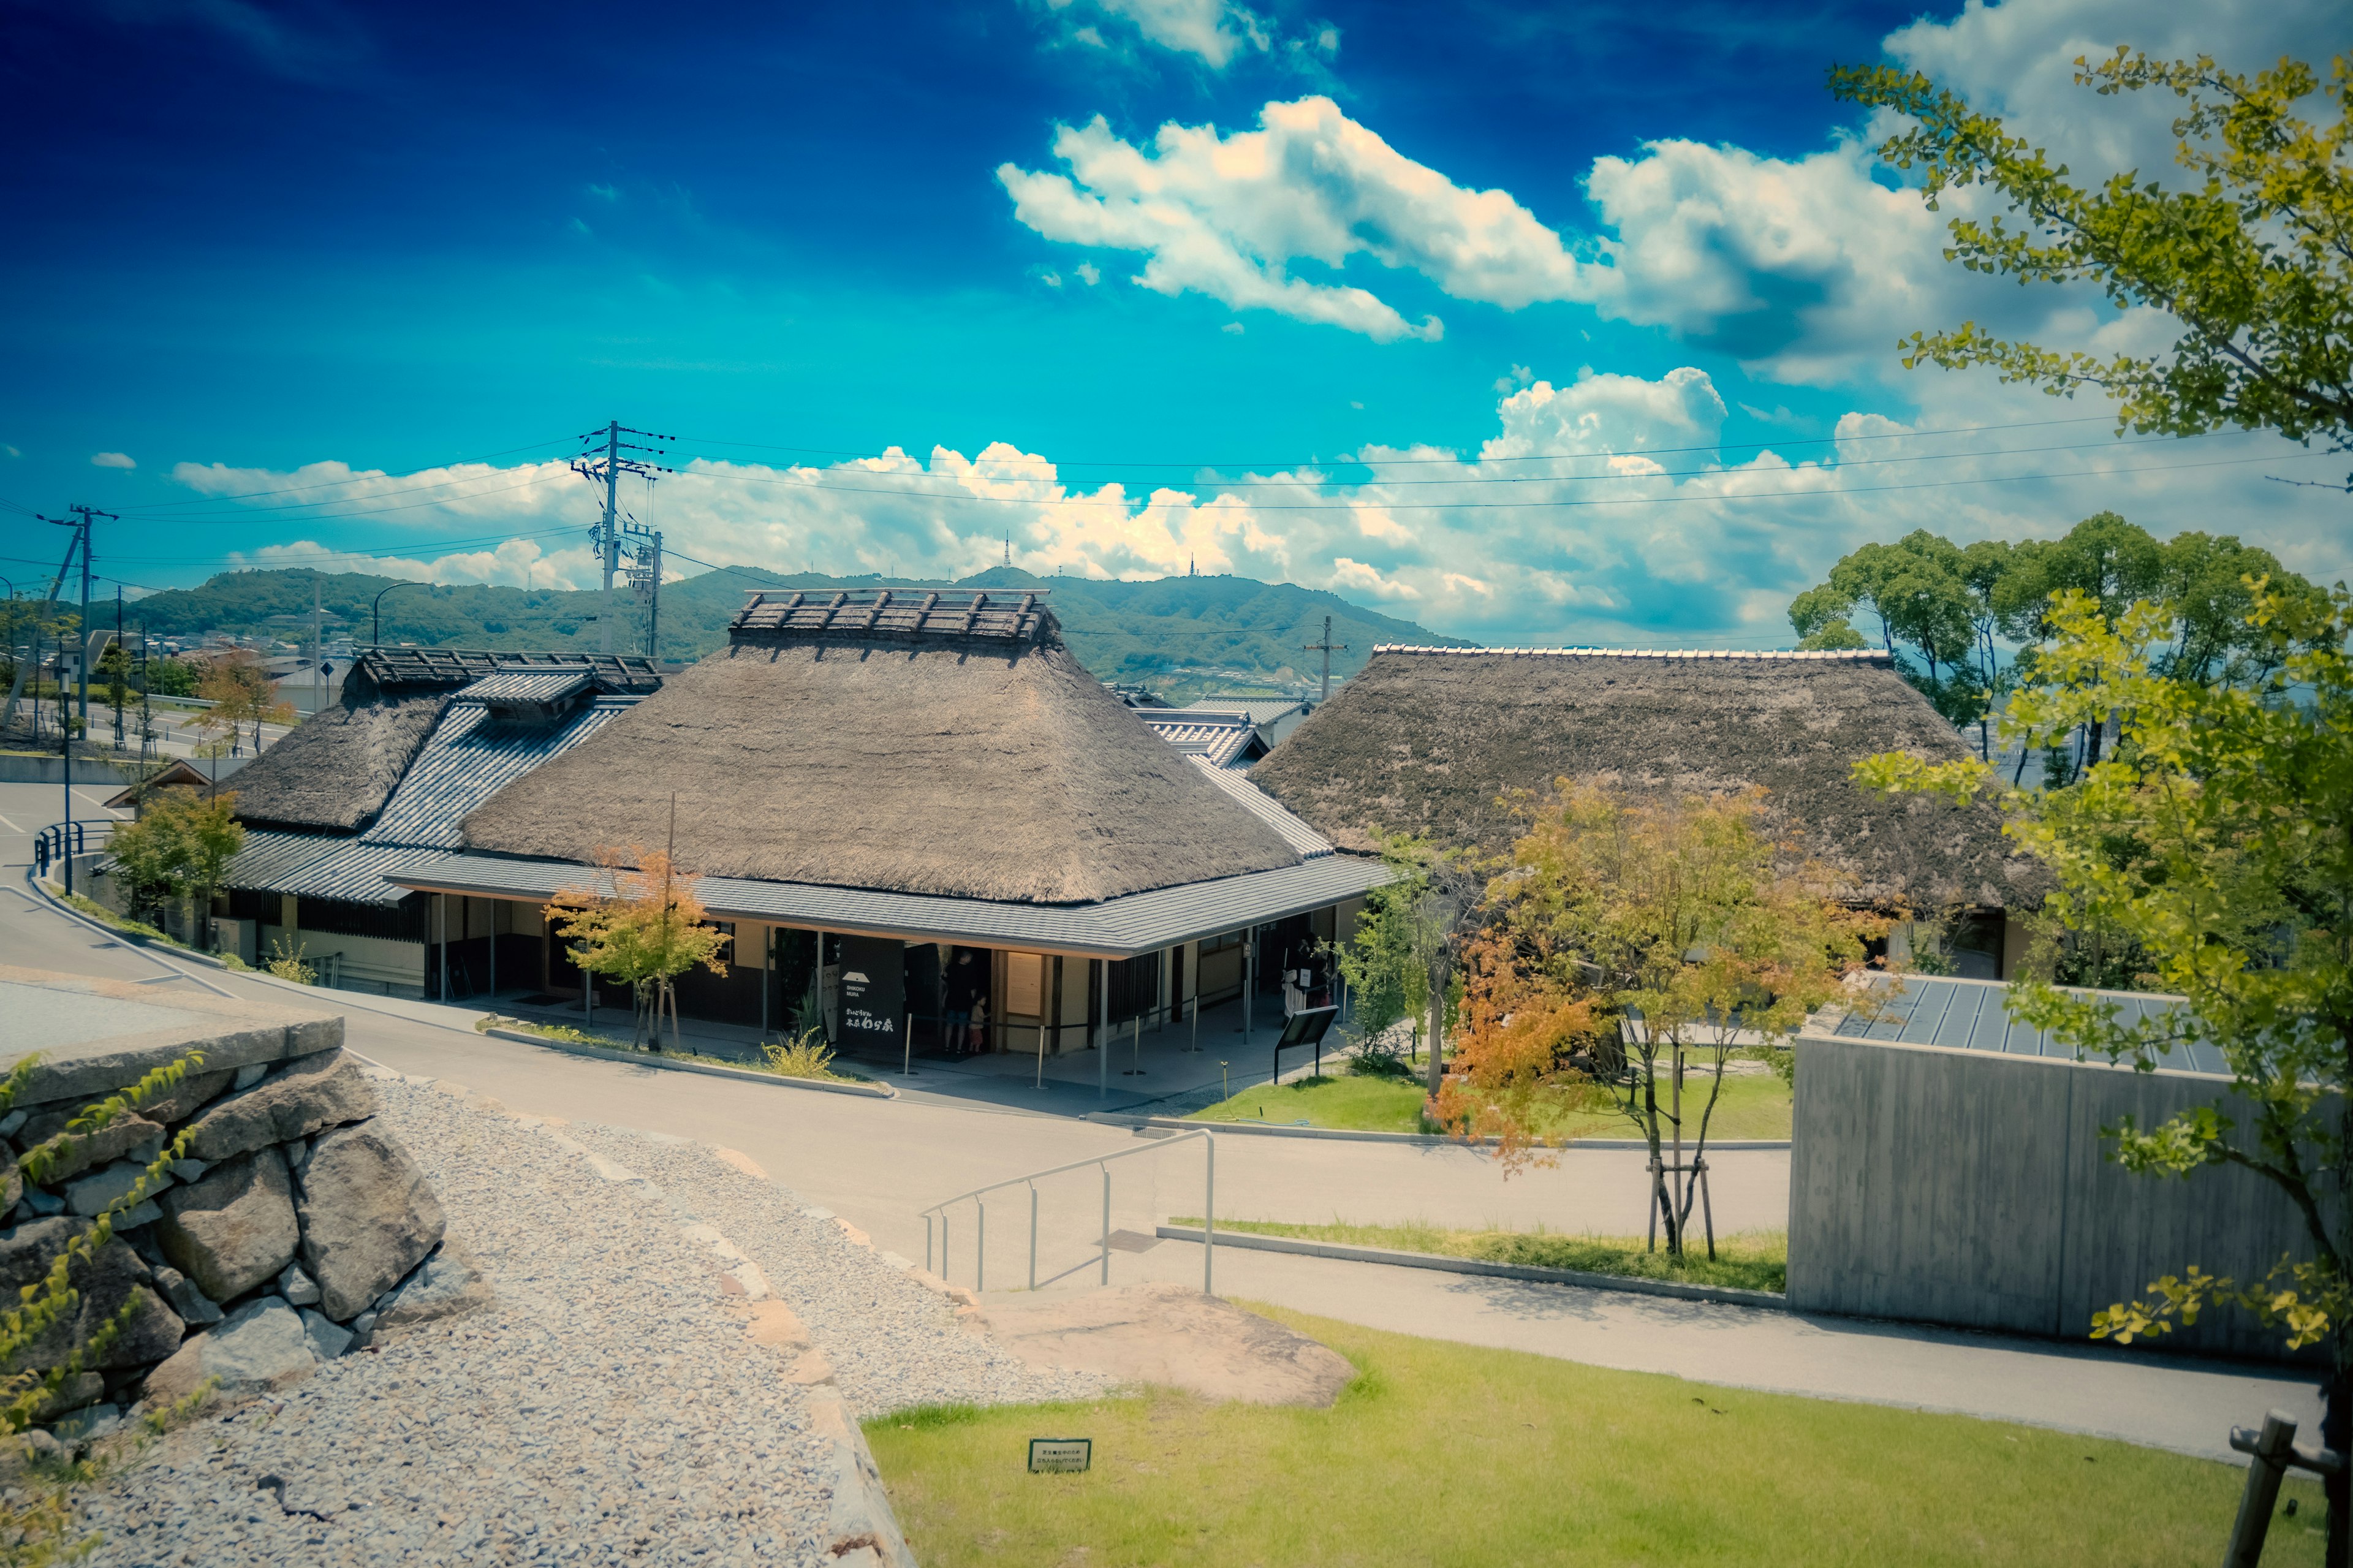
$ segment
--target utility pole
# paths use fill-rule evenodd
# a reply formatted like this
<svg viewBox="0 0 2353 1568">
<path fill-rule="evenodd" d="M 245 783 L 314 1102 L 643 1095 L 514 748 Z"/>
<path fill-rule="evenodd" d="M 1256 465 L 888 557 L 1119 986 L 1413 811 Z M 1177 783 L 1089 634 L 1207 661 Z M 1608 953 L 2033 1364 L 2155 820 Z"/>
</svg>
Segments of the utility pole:
<svg viewBox="0 0 2353 1568">
<path fill-rule="evenodd" d="M 591 432 L 581 438 L 586 443 L 603 437 L 602 452 L 590 446 L 570 463 L 574 472 L 602 485 L 605 492 L 600 524 L 591 532 L 598 552 L 602 579 L 602 601 L 599 617 L 601 652 L 614 652 L 613 584 L 619 563 L 620 542 L 617 522 L 617 479 L 622 472 L 638 473 L 650 480 L 653 475 L 676 471 L 651 462 L 621 456 L 625 451 L 642 452 L 657 457 L 664 455 L 663 448 L 620 441 L 621 435 L 639 436 L 654 441 L 670 442 L 677 438 L 622 426 L 613 420 L 600 432 Z"/>
<path fill-rule="evenodd" d="M 1322 701 L 1328 702 L 1331 676 L 1331 653 L 1335 651 L 1347 651 L 1347 645 L 1335 645 L 1331 641 L 1332 617 L 1326 615 L 1323 620 L 1323 637 L 1319 644 L 1303 645 L 1303 651 L 1320 651 L 1323 657 L 1322 672 Z"/>
<path fill-rule="evenodd" d="M 82 542 L 78 529 L 42 600 L 40 614 L 32 624 L 32 656 L 27 664 L 19 664 L 5 710 L 0 710 L 0 729 L 12 722 L 29 672 L 33 677 L 37 693 L 32 707 L 34 733 L 38 734 L 39 707 L 37 672 L 40 660 L 41 624 L 50 614 L 68 573 L 71 570 L 75 552 Z M 66 520 L 40 518 L 57 526 L 79 527 Z"/>
<path fill-rule="evenodd" d="M 103 517 L 111 521 L 119 521 L 118 517 L 84 505 L 74 505 L 67 509 L 79 515 L 81 536 L 81 584 L 78 667 L 78 714 L 85 735 L 88 729 L 90 646 L 90 638 L 89 618 L 92 566 L 92 522 L 95 518 Z"/>
<path fill-rule="evenodd" d="M 122 586 L 118 583 L 116 597 L 116 622 L 113 643 L 114 656 L 121 663 L 124 675 L 128 676 L 128 653 L 123 645 L 123 607 Z M 113 707 L 113 745 L 120 752 L 124 744 L 125 730 L 122 702 L 114 702 Z M 110 699 L 116 695 L 110 686 Z M 122 694 L 127 701 L 127 690 Z"/>
<path fill-rule="evenodd" d="M 644 606 L 644 651 L 649 658 L 658 658 L 659 595 L 662 575 L 662 533 L 649 527 L 633 522 L 624 525 L 623 532 L 634 542 L 626 580 Z"/>
</svg>

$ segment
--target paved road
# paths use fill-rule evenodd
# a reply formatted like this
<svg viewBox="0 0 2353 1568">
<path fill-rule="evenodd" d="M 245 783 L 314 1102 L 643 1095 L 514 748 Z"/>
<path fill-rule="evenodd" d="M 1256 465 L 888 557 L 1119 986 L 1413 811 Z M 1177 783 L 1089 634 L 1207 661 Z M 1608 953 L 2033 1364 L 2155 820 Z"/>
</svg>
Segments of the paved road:
<svg viewBox="0 0 2353 1568">
<path fill-rule="evenodd" d="M 1655 1301 L 1625 1295 L 1226 1250 L 1219 1256 L 1219 1289 L 1375 1326 L 1726 1384 L 1959 1412 L 2116 1436 L 2224 1458 L 2226 1429 L 2276 1405 L 2316 1422 L 2313 1386 L 2241 1367 L 1894 1325 Z M 793 1190 L 863 1226 L 883 1246 L 920 1259 L 926 1245 L 922 1206 L 960 1191 L 1060 1163 L 1144 1150 L 1113 1164 L 1113 1226 L 1145 1233 L 1169 1215 L 1198 1213 L 1202 1169 L 1198 1142 L 1166 1149 L 1086 1121 L 913 1097 L 877 1101 L 589 1060 L 474 1035 L 464 1011 L 327 994 L 314 999 L 345 1011 L 353 1047 L 401 1070 L 462 1082 L 520 1110 L 707 1140 L 744 1151 Z M 1639 1230 L 1643 1210 L 1640 1156 L 1603 1152 L 1570 1155 L 1558 1169 L 1506 1180 L 1471 1151 L 1228 1135 L 1218 1141 L 1218 1210 L 1228 1215 L 1551 1225 L 1559 1229 Z M 156 962 L 36 906 L 12 872 L 0 897 L 7 963 L 134 979 L 159 973 Z M 1041 1274 L 1080 1264 L 1077 1283 L 1092 1279 L 1088 1244 L 1102 1226 L 1102 1176 L 1092 1168 L 1039 1184 Z M 1761 1151 L 1723 1155 L 1717 1212 L 1725 1229 L 1778 1225 L 1786 1210 L 1787 1155 Z M 1026 1277 L 1028 1197 L 1020 1188 L 992 1203 L 988 1222 L 990 1280 L 1008 1284 Z M 1199 1279 L 1198 1249 L 1165 1242 L 1142 1253 L 1114 1252 L 1113 1279 Z M 951 1235 L 955 1277 L 970 1281 L 974 1227 L 960 1216 Z M 203 971 L 204 979 L 232 992 L 276 991 L 270 983 Z"/>
</svg>

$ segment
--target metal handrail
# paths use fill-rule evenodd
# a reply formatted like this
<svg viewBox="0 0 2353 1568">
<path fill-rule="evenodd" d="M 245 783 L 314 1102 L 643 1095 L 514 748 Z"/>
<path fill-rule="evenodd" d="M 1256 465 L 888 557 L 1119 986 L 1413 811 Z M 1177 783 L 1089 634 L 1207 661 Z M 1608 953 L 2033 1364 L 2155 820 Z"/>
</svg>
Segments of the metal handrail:
<svg viewBox="0 0 2353 1568">
<path fill-rule="evenodd" d="M 1108 1285 L 1110 1277 L 1111 1163 L 1132 1156 L 1164 1152 L 1172 1146 L 1198 1138 L 1205 1142 L 1204 1255 L 1203 1293 L 1213 1294 L 1214 1214 L 1214 1134 L 1203 1128 L 1158 1141 L 1147 1147 L 1133 1148 L 1003 1180 L 935 1204 L 921 1212 L 926 1226 L 925 1268 L 933 1268 L 933 1220 L 937 1215 L 939 1237 L 939 1274 L 944 1279 L 949 1275 L 949 1208 L 968 1200 L 976 1204 L 975 1289 L 985 1289 L 986 1239 L 986 1195 L 1007 1188 L 1026 1185 L 1029 1192 L 1029 1289 L 1037 1289 L 1038 1180 L 1093 1166 L 1103 1169 L 1103 1198 L 1100 1247 L 1102 1284 Z"/>
</svg>

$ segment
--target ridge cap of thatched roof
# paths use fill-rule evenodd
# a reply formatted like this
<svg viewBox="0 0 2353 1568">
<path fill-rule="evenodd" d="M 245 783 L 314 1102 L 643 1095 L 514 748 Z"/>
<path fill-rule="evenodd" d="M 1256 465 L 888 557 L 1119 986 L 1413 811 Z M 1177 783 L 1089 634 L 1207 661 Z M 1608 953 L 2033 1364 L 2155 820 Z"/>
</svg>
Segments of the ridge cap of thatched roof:
<svg viewBox="0 0 2353 1568">
<path fill-rule="evenodd" d="M 730 623 L 730 643 L 765 646 L 806 640 L 1060 646 L 1060 625 L 1046 603 L 1048 590 L 1033 588 L 975 590 L 899 588 L 817 590 L 776 588 L 746 590 L 747 602 Z"/>
</svg>

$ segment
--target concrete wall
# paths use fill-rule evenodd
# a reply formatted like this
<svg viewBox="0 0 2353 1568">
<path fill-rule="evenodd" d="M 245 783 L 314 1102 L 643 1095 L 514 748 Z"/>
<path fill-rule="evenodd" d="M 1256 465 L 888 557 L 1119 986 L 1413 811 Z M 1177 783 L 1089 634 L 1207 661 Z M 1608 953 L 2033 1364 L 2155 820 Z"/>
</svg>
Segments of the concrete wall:
<svg viewBox="0 0 2353 1568">
<path fill-rule="evenodd" d="M 2184 1179 L 2131 1175 L 2112 1162 L 2099 1130 L 2129 1115 L 2145 1127 L 2200 1103 L 2234 1110 L 2227 1083 L 2213 1079 L 1969 1051 L 1801 1036 L 1798 1043 L 1789 1205 L 1788 1297 L 1795 1308 L 2084 1340 L 2094 1311 L 2145 1292 L 2147 1282 L 2191 1265 L 2248 1283 L 2262 1278 L 2284 1251 L 2311 1256 L 2303 1226 L 2281 1190 L 2244 1170 L 2209 1166 Z M 2277 1337 L 2232 1309 L 2164 1338 L 2167 1348 L 2195 1352 L 2284 1357 Z"/>
</svg>

